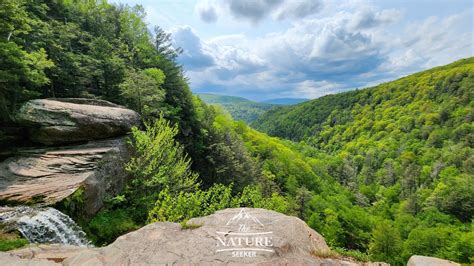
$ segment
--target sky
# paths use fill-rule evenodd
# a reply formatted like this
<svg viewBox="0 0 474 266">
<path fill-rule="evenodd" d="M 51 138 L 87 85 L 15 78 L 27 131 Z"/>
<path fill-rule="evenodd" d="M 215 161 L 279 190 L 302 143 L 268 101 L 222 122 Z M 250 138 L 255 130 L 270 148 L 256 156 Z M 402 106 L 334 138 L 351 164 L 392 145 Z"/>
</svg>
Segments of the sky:
<svg viewBox="0 0 474 266">
<path fill-rule="evenodd" d="M 436 66 L 447 64 L 462 58 L 474 56 L 474 0 L 346 0 L 171 0 L 114 0 L 111 2 L 132 5 L 139 4 L 143 6 L 147 14 L 146 20 L 151 30 L 156 24 L 172 34 L 174 46 L 184 49 L 178 60 L 185 69 L 192 91 L 196 93 L 212 93 L 239 96 L 258 101 L 275 98 L 315 98 L 344 91 L 372 86 Z"/>
</svg>

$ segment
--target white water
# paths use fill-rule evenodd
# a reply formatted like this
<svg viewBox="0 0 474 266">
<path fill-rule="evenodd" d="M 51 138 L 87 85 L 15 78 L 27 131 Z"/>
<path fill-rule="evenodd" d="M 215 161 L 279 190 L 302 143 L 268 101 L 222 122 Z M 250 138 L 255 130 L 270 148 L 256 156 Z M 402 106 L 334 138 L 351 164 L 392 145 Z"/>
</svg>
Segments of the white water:
<svg viewBox="0 0 474 266">
<path fill-rule="evenodd" d="M 86 235 L 76 223 L 71 218 L 64 214 L 53 208 L 34 208 L 23 206 L 19 207 L 11 208 L 7 211 L 0 214 L 0 220 L 4 222 L 14 223 L 19 231 L 32 243 L 57 243 L 81 246 L 91 246 L 91 242 L 86 239 Z"/>
</svg>

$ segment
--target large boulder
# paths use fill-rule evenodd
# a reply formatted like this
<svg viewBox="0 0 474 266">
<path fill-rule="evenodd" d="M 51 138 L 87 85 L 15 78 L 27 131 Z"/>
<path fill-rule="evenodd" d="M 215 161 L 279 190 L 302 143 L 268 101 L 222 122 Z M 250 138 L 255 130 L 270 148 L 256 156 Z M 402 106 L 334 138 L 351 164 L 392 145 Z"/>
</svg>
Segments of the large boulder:
<svg viewBox="0 0 474 266">
<path fill-rule="evenodd" d="M 447 260 L 437 258 L 433 257 L 414 255 L 412 256 L 411 256 L 407 264 L 407 266 L 460 266 L 460 264 L 458 263 Z"/>
<path fill-rule="evenodd" d="M 69 99 L 38 99 L 29 101 L 22 106 L 15 118 L 18 123 L 28 128 L 29 136 L 32 141 L 48 145 L 53 145 L 108 138 L 123 135 L 130 131 L 131 127 L 139 125 L 140 121 L 139 115 L 134 111 L 106 101 L 90 99 L 71 98 Z"/>
<path fill-rule="evenodd" d="M 83 145 L 37 149 L 22 149 L 17 156 L 11 157 L 0 163 L 0 202 L 9 205 L 31 205 L 48 206 L 59 204 L 65 199 L 69 199 L 72 194 L 78 191 L 75 195 L 81 199 L 75 199 L 82 204 L 80 216 L 89 217 L 96 213 L 103 206 L 103 199 L 108 195 L 114 195 L 119 192 L 126 180 L 127 175 L 122 168 L 129 155 L 124 138 L 113 139 L 92 141 Z"/>
<path fill-rule="evenodd" d="M 55 259 L 59 263 L 58 257 L 65 259 L 60 262 L 64 265 L 213 265 L 218 264 L 239 265 L 243 264 L 262 265 L 389 265 L 384 263 L 361 263 L 349 258 L 343 258 L 330 251 L 323 237 L 308 226 L 300 219 L 264 209 L 226 209 L 205 217 L 191 219 L 185 226 L 176 223 L 162 222 L 150 224 L 138 230 L 119 237 L 116 241 L 108 246 L 100 248 L 66 248 L 64 253 L 57 247 L 50 249 L 42 248 L 43 252 L 37 248 L 28 248 L 23 250 L 10 252 L 21 258 Z"/>
</svg>

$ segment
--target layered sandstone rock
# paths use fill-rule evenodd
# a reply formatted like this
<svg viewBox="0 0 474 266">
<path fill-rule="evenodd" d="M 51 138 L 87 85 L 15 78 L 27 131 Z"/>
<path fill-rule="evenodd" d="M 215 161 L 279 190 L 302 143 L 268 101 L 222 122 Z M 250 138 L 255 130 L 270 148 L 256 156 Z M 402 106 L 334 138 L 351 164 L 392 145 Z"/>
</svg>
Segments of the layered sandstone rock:
<svg viewBox="0 0 474 266">
<path fill-rule="evenodd" d="M 9 158 L 0 163 L 0 202 L 7 204 L 23 204 L 45 206 L 53 205 L 68 197 L 80 188 L 84 189 L 81 198 L 84 202 L 84 210 L 86 215 L 93 215 L 102 205 L 102 201 L 106 195 L 114 195 L 122 188 L 126 175 L 123 170 L 123 163 L 128 159 L 128 152 L 123 138 L 94 141 L 82 145 L 50 148 L 52 149 L 24 149 L 17 156 Z"/>
<path fill-rule="evenodd" d="M 18 123 L 28 128 L 29 136 L 32 141 L 48 145 L 54 145 L 114 137 L 122 135 L 130 131 L 131 127 L 139 125 L 140 121 L 139 115 L 134 111 L 106 101 L 90 99 L 73 98 L 71 99 L 38 99 L 29 101 L 23 105 L 16 116 L 16 119 Z"/>
</svg>

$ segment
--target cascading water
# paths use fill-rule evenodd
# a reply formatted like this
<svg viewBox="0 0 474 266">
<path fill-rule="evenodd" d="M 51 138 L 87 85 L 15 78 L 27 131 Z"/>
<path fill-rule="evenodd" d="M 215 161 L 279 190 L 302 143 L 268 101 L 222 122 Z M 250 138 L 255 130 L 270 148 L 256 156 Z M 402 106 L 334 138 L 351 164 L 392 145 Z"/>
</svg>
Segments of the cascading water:
<svg viewBox="0 0 474 266">
<path fill-rule="evenodd" d="M 86 239 L 85 234 L 81 229 L 70 217 L 51 207 L 43 208 L 34 208 L 23 206 L 10 208 L 7 207 L 0 211 L 0 221 L 3 223 L 8 223 L 13 224 L 22 234 L 26 238 L 32 243 L 57 243 L 81 246 L 91 246 L 91 242 Z"/>
</svg>

